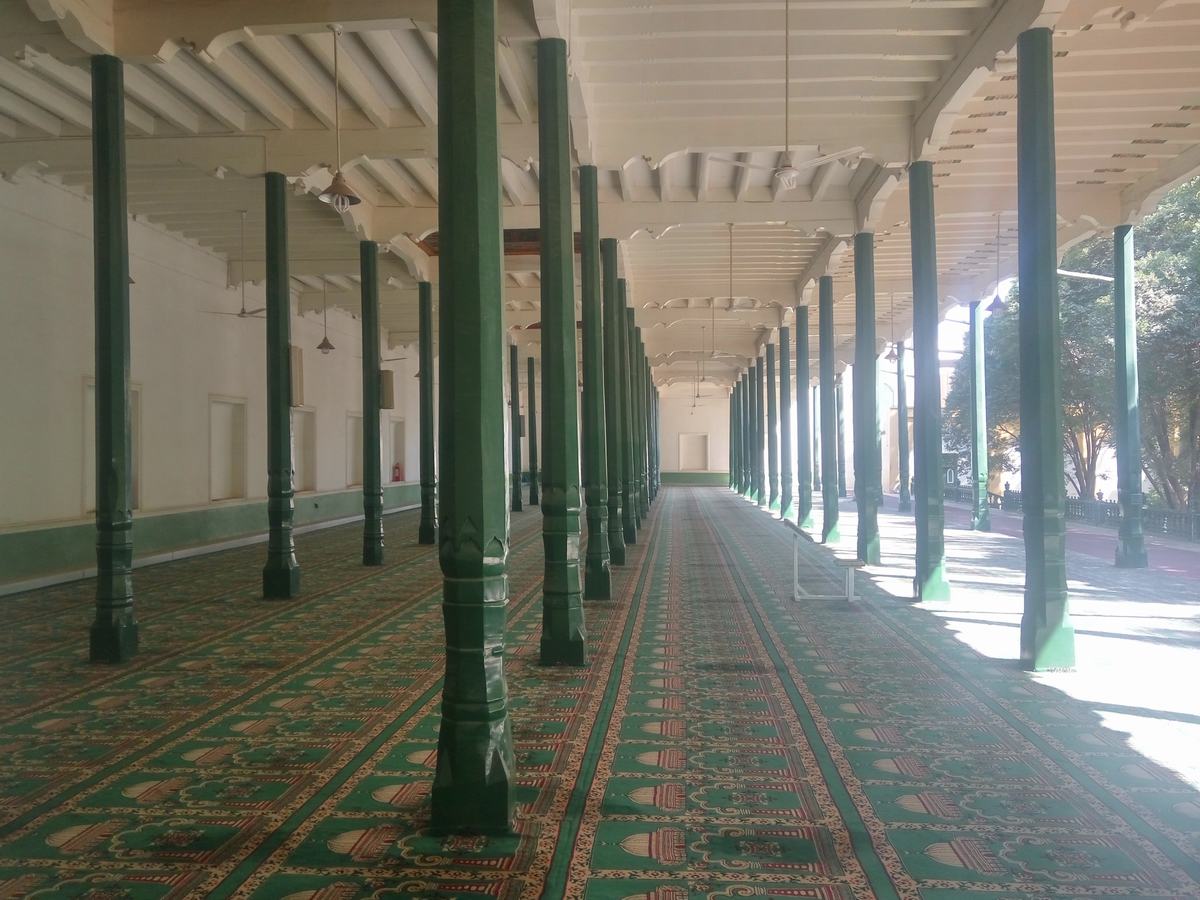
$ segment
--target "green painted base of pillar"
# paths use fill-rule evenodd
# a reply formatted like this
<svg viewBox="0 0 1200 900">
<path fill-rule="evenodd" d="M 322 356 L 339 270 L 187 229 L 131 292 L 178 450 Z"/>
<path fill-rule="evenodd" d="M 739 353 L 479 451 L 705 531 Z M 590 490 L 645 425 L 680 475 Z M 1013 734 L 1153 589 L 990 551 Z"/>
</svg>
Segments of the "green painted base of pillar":
<svg viewBox="0 0 1200 900">
<path fill-rule="evenodd" d="M 830 544 L 839 542 L 841 538 L 839 525 L 835 523 L 822 531 L 822 542 L 826 544 Z"/>
<path fill-rule="evenodd" d="M 267 566 L 263 571 L 263 599 L 290 599 L 299 596 L 301 584 L 301 572 L 299 566 L 293 562 L 287 566 L 281 567 Z"/>
<path fill-rule="evenodd" d="M 898 508 L 899 512 L 911 512 L 912 508 L 911 499 L 901 497 L 899 501 Z"/>
<path fill-rule="evenodd" d="M 986 512 L 973 515 L 970 526 L 970 530 L 985 532 L 991 532 L 990 515 Z"/>
<path fill-rule="evenodd" d="M 139 643 L 139 626 L 131 615 L 126 619 L 119 619 L 115 621 L 93 623 L 90 630 L 90 649 L 89 658 L 91 662 L 116 664 L 130 660 L 137 654 Z"/>
<path fill-rule="evenodd" d="M 550 622 L 543 620 L 543 636 L 540 643 L 540 664 L 544 666 L 569 666 L 582 667 L 588 664 L 588 656 L 586 638 L 581 619 L 565 637 L 550 633 Z"/>
<path fill-rule="evenodd" d="M 949 583 L 946 579 L 944 566 L 938 565 L 923 579 L 914 579 L 914 596 L 920 602 L 945 602 L 950 600 L 951 592 Z"/>
<path fill-rule="evenodd" d="M 595 568 L 590 567 L 586 570 L 583 596 L 585 600 L 606 600 L 611 599 L 611 569 L 607 560 L 603 565 Z"/>
<path fill-rule="evenodd" d="M 781 518 L 788 520 L 792 519 L 795 516 L 796 508 L 795 504 L 790 503 L 781 509 Z"/>
<path fill-rule="evenodd" d="M 780 500 L 777 496 L 770 499 L 768 506 L 770 510 L 778 512 L 781 509 Z"/>
<path fill-rule="evenodd" d="M 610 561 L 611 565 L 615 565 L 622 566 L 626 564 L 626 555 L 623 541 L 621 545 L 610 544 Z"/>
<path fill-rule="evenodd" d="M 529 505 L 534 506 L 540 505 L 540 500 L 538 482 L 536 476 L 531 476 L 529 494 Z"/>
<path fill-rule="evenodd" d="M 803 529 L 809 531 L 813 530 L 815 523 L 811 510 L 810 511 L 802 515 L 798 513 L 798 526 Z"/>
<path fill-rule="evenodd" d="M 1127 544 L 1119 538 L 1115 556 L 1115 566 L 1119 568 L 1148 568 L 1148 555 L 1143 544 Z"/>
<path fill-rule="evenodd" d="M 431 524 L 422 523 L 419 527 L 418 534 L 418 544 L 425 545 L 433 545 L 436 541 L 436 528 Z"/>
<path fill-rule="evenodd" d="M 382 545 L 372 543 L 364 545 L 363 556 L 363 566 L 380 566 L 384 564 L 384 549 Z"/>
<path fill-rule="evenodd" d="M 876 536 L 864 542 L 860 542 L 856 552 L 859 559 L 868 565 L 879 565 L 881 560 L 880 538 Z"/>
<path fill-rule="evenodd" d="M 513 833 L 512 818 L 515 802 L 514 777 L 515 768 L 509 720 L 506 715 L 501 721 L 442 723 L 438 744 L 437 769 L 432 790 L 432 809 L 431 830 L 436 834 L 470 834 L 509 835 Z"/>
<path fill-rule="evenodd" d="M 1031 671 L 1066 671 L 1075 669 L 1075 656 L 1074 629 L 1069 617 L 1065 600 L 1047 604 L 1046 622 L 1031 622 L 1028 615 L 1023 617 L 1021 627 L 1021 667 Z"/>
</svg>

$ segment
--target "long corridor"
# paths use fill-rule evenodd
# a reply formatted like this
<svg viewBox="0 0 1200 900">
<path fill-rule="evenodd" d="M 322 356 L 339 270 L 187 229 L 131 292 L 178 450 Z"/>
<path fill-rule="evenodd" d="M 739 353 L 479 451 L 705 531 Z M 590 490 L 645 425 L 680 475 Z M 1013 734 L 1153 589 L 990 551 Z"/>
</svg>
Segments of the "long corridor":
<svg viewBox="0 0 1200 900">
<path fill-rule="evenodd" d="M 414 512 L 387 519 L 388 567 L 361 568 L 361 528 L 352 525 L 299 538 L 309 580 L 301 600 L 257 600 L 259 550 L 251 547 L 137 572 L 145 644 L 134 662 L 119 668 L 90 666 L 73 636 L 87 627 L 91 586 L 78 583 L 11 598 L 4 644 L 0 772 L 0 896 L 345 898 L 560 897 L 586 898 L 851 897 L 1200 896 L 1200 795 L 1185 782 L 1137 754 L 1087 706 L 959 643 L 939 618 L 862 582 L 857 601 L 791 601 L 791 536 L 778 522 L 722 488 L 664 488 L 624 566 L 614 569 L 613 600 L 587 604 L 588 669 L 538 666 L 542 553 L 537 509 L 513 515 L 508 681 L 519 774 L 518 833 L 510 838 L 434 837 L 426 832 L 443 661 L 437 552 L 416 545 Z M 828 551 L 808 545 L 802 561 L 804 583 L 822 591 L 835 576 Z"/>
</svg>

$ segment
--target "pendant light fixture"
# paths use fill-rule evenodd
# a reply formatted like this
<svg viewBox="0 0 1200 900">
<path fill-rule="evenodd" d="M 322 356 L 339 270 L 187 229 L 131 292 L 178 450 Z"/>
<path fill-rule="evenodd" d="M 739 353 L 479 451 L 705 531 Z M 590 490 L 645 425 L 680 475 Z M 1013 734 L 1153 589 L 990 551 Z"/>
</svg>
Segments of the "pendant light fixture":
<svg viewBox="0 0 1200 900">
<path fill-rule="evenodd" d="M 317 348 L 324 356 L 336 349 L 328 337 L 327 318 L 327 279 L 323 277 L 322 281 L 323 287 L 323 325 L 324 335 L 322 340 L 317 346 Z"/>
<path fill-rule="evenodd" d="M 894 292 L 889 292 L 890 315 L 890 348 L 888 353 L 885 358 L 890 362 L 896 362 L 898 358 L 894 333 Z"/>
<path fill-rule="evenodd" d="M 334 92 L 336 157 L 333 178 L 329 186 L 319 195 L 319 199 L 333 207 L 339 214 L 343 214 L 353 206 L 362 202 L 349 186 L 345 179 L 341 168 L 342 162 L 340 136 L 340 86 L 339 63 L 339 39 L 342 29 L 341 25 L 330 25 L 333 35 Z"/>
<path fill-rule="evenodd" d="M 1000 218 L 1001 214 L 998 210 L 996 222 L 996 293 L 992 302 L 988 308 L 990 312 L 997 312 L 1002 309 L 1003 305 L 999 292 L 1000 282 L 1000 242 L 1001 238 L 1000 223 Z"/>
</svg>

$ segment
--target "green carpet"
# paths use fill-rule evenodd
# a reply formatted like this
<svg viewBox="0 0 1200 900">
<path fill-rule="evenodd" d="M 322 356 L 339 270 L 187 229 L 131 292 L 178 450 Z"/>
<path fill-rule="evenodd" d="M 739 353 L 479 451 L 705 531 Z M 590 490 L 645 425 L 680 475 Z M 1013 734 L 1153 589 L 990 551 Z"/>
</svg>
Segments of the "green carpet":
<svg viewBox="0 0 1200 900">
<path fill-rule="evenodd" d="M 137 572 L 144 652 L 131 667 L 93 667 L 85 662 L 91 584 L 58 587 L 5 600 L 4 683 L 0 706 L 0 896 L 123 898 L 207 897 L 304 898 L 735 898 L 1126 896 L 1200 897 L 1200 795 L 1132 750 L 1087 707 L 957 643 L 938 619 L 864 586 L 858 603 L 790 601 L 791 542 L 781 525 L 722 488 L 664 489 L 615 583 L 614 601 L 588 603 L 589 669 L 548 669 L 537 666 L 542 558 L 537 509 L 514 515 L 508 674 L 520 781 L 518 833 L 511 838 L 433 837 L 424 832 L 437 731 L 441 662 L 440 576 L 434 551 L 414 545 L 415 514 L 388 517 L 388 567 L 363 569 L 358 526 L 307 535 L 298 542 L 307 593 L 297 602 L 256 600 L 262 547 L 252 547 Z M 822 591 L 834 576 L 820 547 L 805 548 L 808 583 Z"/>
</svg>

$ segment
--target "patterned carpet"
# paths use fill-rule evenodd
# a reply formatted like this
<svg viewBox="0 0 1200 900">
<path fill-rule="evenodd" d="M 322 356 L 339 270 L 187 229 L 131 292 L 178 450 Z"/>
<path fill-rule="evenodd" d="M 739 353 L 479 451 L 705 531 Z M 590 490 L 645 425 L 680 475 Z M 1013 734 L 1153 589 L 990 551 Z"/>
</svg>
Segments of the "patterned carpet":
<svg viewBox="0 0 1200 900">
<path fill-rule="evenodd" d="M 538 510 L 515 514 L 508 673 L 520 777 L 518 834 L 511 838 L 431 837 L 424 830 L 437 730 L 441 664 L 440 576 L 432 549 L 414 546 L 415 514 L 388 517 L 388 567 L 359 567 L 361 534 L 354 526 L 307 535 L 298 542 L 307 593 L 300 601 L 267 603 L 256 599 L 262 548 L 252 547 L 137 572 L 144 653 L 126 668 L 91 667 L 85 661 L 91 585 L 77 584 L 6 599 L 0 729 L 0 897 L 457 898 L 839 898 L 1200 897 L 1200 794 L 1135 753 L 1087 707 L 957 643 L 938 619 L 862 585 L 858 602 L 790 602 L 791 546 L 787 533 L 764 514 L 720 488 L 665 488 L 615 585 L 615 600 L 587 605 L 592 666 L 582 671 L 537 666 L 541 562 Z M 805 582 L 823 594 L 838 577 L 822 548 L 807 547 Z"/>
</svg>

